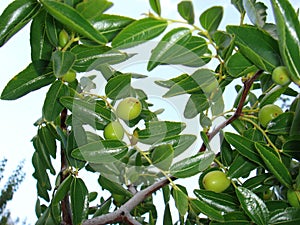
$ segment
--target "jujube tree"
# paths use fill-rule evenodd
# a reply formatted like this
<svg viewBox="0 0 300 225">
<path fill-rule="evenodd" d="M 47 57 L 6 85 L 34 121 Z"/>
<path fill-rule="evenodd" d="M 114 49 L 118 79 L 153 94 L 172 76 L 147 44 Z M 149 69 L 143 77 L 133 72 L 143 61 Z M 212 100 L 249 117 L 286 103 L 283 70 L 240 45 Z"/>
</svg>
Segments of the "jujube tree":
<svg viewBox="0 0 300 225">
<path fill-rule="evenodd" d="M 148 0 L 152 10 L 140 19 L 108 14 L 113 3 L 106 0 L 66 0 L 62 1 L 46 0 L 14 0 L 4 11 L 0 17 L 0 47 L 27 24 L 31 22 L 30 38 L 32 62 L 22 71 L 10 80 L 1 95 L 1 100 L 14 100 L 45 86 L 49 87 L 43 104 L 41 117 L 35 123 L 37 133 L 32 140 L 35 151 L 32 157 L 38 197 L 36 206 L 37 224 L 155 224 L 160 213 L 153 201 L 154 193 L 161 191 L 163 195 L 164 209 L 163 224 L 272 224 L 297 223 L 300 219 L 299 199 L 300 183 L 299 169 L 300 117 L 299 89 L 300 81 L 300 25 L 297 13 L 288 0 L 270 0 L 275 23 L 268 22 L 266 3 L 253 0 L 231 0 L 232 5 L 241 13 L 236 25 L 227 25 L 225 30 L 218 29 L 223 17 L 223 9 L 220 5 L 208 8 L 200 15 L 195 15 L 193 1 L 183 0 L 178 3 L 177 8 L 182 20 L 161 17 L 160 0 Z M 145 43 L 145 51 L 149 50 L 146 69 L 152 71 L 159 67 L 180 66 L 186 71 L 167 79 L 162 75 L 154 84 L 167 90 L 161 98 L 188 97 L 184 105 L 183 118 L 196 119 L 201 129 L 192 134 L 184 133 L 185 128 L 190 124 L 177 121 L 160 119 L 161 110 L 153 110 L 146 88 L 138 88 L 133 85 L 134 81 L 146 79 L 148 74 L 121 71 L 117 65 L 135 59 L 136 55 L 128 51 Z M 96 191 L 87 189 L 89 180 L 81 177 L 82 172 L 98 174 L 98 183 L 101 188 L 110 192 L 110 197 L 104 196 L 101 189 Z M 189 177 L 195 177 L 194 189 L 191 194 L 185 184 L 176 182 Z M 175 222 L 170 209 L 173 198 L 180 218 Z M 225 110 L 224 99 L 228 90 L 234 103 Z M 188 154 L 189 147 L 198 142 L 203 143 L 196 153 Z M 218 135 L 222 140 L 219 149 L 214 149 L 211 140 Z M 96 76 L 101 76 L 104 81 L 104 90 L 93 91 L 100 85 Z M 55 169 L 52 163 L 59 156 L 61 167 Z M 282 99 L 288 97 L 290 104 L 279 107 Z M 154 47 L 147 46 L 148 40 L 157 40 Z M 224 118 L 222 123 L 215 125 L 217 118 Z M 50 173 L 56 177 L 55 183 L 50 180 Z M 244 23 L 247 15 L 251 24 Z"/>
</svg>

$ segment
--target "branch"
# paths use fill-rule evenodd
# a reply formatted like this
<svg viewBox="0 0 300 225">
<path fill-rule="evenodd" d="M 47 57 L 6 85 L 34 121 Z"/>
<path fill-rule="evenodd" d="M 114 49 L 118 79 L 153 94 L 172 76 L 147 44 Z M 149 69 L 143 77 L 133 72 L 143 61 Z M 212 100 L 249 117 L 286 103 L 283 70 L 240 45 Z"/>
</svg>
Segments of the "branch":
<svg viewBox="0 0 300 225">
<path fill-rule="evenodd" d="M 255 75 L 246 81 L 245 80 L 244 85 L 242 95 L 236 110 L 234 114 L 228 119 L 224 122 L 215 128 L 212 132 L 207 134 L 209 140 L 210 140 L 224 128 L 228 125 L 232 123 L 234 121 L 239 118 L 242 113 L 242 110 L 248 94 L 253 83 L 263 72 L 264 71 L 260 70 L 256 72 Z M 203 143 L 199 151 L 200 152 L 202 152 L 206 150 L 206 147 L 204 143 Z"/>
<path fill-rule="evenodd" d="M 136 193 L 134 196 L 118 209 L 115 211 L 101 216 L 84 221 L 82 225 L 104 225 L 119 222 L 125 222 L 130 225 L 140 225 L 140 223 L 135 220 L 130 214 L 130 213 L 135 207 L 141 203 L 150 195 L 161 188 L 168 184 L 169 184 L 170 180 L 165 178 L 166 179 L 161 180 L 146 188 Z M 177 178 L 171 177 L 172 180 L 175 180 Z"/>
</svg>

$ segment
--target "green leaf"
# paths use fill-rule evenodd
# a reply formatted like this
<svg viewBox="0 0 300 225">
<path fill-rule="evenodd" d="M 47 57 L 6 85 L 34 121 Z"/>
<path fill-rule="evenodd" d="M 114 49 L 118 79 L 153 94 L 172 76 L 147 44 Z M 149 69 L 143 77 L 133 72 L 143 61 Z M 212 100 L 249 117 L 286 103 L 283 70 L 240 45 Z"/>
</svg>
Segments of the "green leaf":
<svg viewBox="0 0 300 225">
<path fill-rule="evenodd" d="M 256 149 L 253 141 L 250 140 L 242 136 L 232 133 L 226 132 L 224 136 L 227 142 L 234 146 L 239 153 L 248 159 L 262 166 L 264 166 L 264 163 L 260 156 L 256 151 Z"/>
<path fill-rule="evenodd" d="M 74 53 L 69 51 L 58 51 L 60 50 L 53 52 L 52 57 L 53 63 L 53 67 L 54 75 L 58 78 L 60 78 L 70 70 L 75 62 L 76 57 Z"/>
<path fill-rule="evenodd" d="M 131 75 L 119 75 L 109 79 L 105 87 L 105 92 L 107 97 L 113 100 L 122 99 L 126 97 L 130 96 L 131 86 L 130 87 L 131 79 Z"/>
<path fill-rule="evenodd" d="M 199 153 L 191 157 L 188 157 L 178 162 L 173 164 L 170 169 L 170 173 L 175 177 L 180 178 L 190 177 L 206 169 L 213 161 L 215 156 L 214 152 L 210 151 L 204 151 L 206 152 Z"/>
<path fill-rule="evenodd" d="M 286 154 L 291 155 L 291 156 L 299 161 L 300 161 L 300 151 L 299 153 L 300 140 L 292 140 L 285 142 L 282 147 L 283 152 Z"/>
<path fill-rule="evenodd" d="M 291 188 L 292 184 L 292 178 L 288 170 L 281 160 L 273 153 L 275 151 L 269 147 L 264 146 L 258 143 L 255 143 L 255 146 L 261 157 L 264 161 L 267 167 L 271 173 L 273 173 L 276 178 L 285 186 L 289 188 Z"/>
<path fill-rule="evenodd" d="M 48 39 L 53 46 L 59 46 L 59 34 L 62 29 L 63 29 L 63 25 L 55 19 L 49 14 L 47 12 L 45 22 L 45 28 Z"/>
<path fill-rule="evenodd" d="M 185 44 L 186 44 L 189 39 L 190 39 L 192 35 L 190 29 L 182 27 L 178 28 L 176 28 L 168 32 L 161 40 L 158 44 L 152 51 L 152 53 L 147 66 L 147 70 L 150 71 L 154 69 L 157 66 L 161 64 L 168 63 L 169 60 L 172 60 L 172 57 L 175 57 L 180 51 L 184 49 L 185 48 L 181 46 Z"/>
<path fill-rule="evenodd" d="M 174 150 L 172 146 L 173 145 L 167 144 L 163 145 L 160 145 L 156 147 L 152 150 L 150 158 L 153 164 L 153 165 L 162 170 L 167 171 L 171 165 L 173 160 L 174 154 Z"/>
<path fill-rule="evenodd" d="M 103 64 L 114 64 L 122 62 L 128 59 L 129 57 L 127 54 L 111 48 L 107 46 L 92 46 L 80 45 L 76 45 L 75 47 L 71 49 L 71 52 L 75 54 L 76 58 L 75 62 L 73 66 L 73 69 L 79 72 L 85 72 L 97 69 Z"/>
<path fill-rule="evenodd" d="M 172 213 L 171 215 L 170 206 L 168 202 L 165 206 L 163 220 L 163 224 L 166 225 L 173 225 L 172 218 Z"/>
<path fill-rule="evenodd" d="M 227 213 L 230 212 L 238 211 L 239 209 L 239 207 L 236 201 L 231 195 L 222 193 L 216 193 L 211 191 L 203 190 L 194 190 L 194 194 L 196 195 L 199 200 L 209 205 L 216 210 Z"/>
<path fill-rule="evenodd" d="M 171 136 L 178 135 L 186 126 L 185 124 L 180 122 L 162 121 L 151 121 L 145 123 L 146 128 L 142 130 L 137 130 L 136 133 L 139 142 L 147 144 L 152 144 L 156 142 L 160 141 Z"/>
<path fill-rule="evenodd" d="M 213 39 L 214 41 L 217 46 L 217 53 L 224 59 L 225 63 L 230 56 L 231 56 L 234 49 L 234 37 L 230 34 L 224 31 L 219 31 L 217 30 L 213 35 Z"/>
<path fill-rule="evenodd" d="M 29 64 L 29 66 L 17 75 L 10 80 L 6 86 L 1 94 L 1 99 L 4 100 L 14 100 L 19 98 L 29 93 L 30 92 L 34 91 L 52 83 L 55 79 L 51 70 L 46 71 L 41 75 L 38 74 L 35 69 L 33 65 L 34 64 Z"/>
<path fill-rule="evenodd" d="M 230 166 L 227 175 L 232 178 L 247 177 L 249 176 L 250 172 L 257 168 L 257 164 L 256 164 L 251 161 L 250 161 L 245 157 L 241 155 L 237 155 L 236 157 Z"/>
<path fill-rule="evenodd" d="M 269 187 L 266 185 L 264 185 L 266 180 L 271 177 L 271 174 L 269 173 L 265 173 L 263 174 L 259 174 L 261 175 L 254 176 L 248 179 L 244 182 L 242 186 L 252 191 L 253 192 L 260 192 L 264 191 Z"/>
<path fill-rule="evenodd" d="M 36 223 L 36 225 L 52 225 L 57 224 L 54 218 L 53 219 L 53 215 L 51 211 L 52 209 L 51 205 L 50 207 L 46 208 L 46 209 L 43 213 L 38 219 Z"/>
<path fill-rule="evenodd" d="M 266 105 L 268 104 L 272 104 L 286 91 L 287 87 L 286 86 L 282 86 L 278 85 L 273 88 L 271 89 L 273 90 L 268 91 L 266 95 L 261 99 L 260 104 L 260 108 L 261 108 Z"/>
<path fill-rule="evenodd" d="M 223 7 L 217 6 L 213 6 L 215 7 L 212 7 L 203 12 L 200 16 L 200 22 L 201 26 L 209 32 L 212 33 L 216 31 L 223 17 Z"/>
<path fill-rule="evenodd" d="M 88 201 L 88 190 L 85 184 L 81 178 L 74 178 L 72 181 L 70 191 L 71 206 L 72 212 L 72 221 L 74 225 L 81 225 L 83 220 L 87 219 L 89 202 Z"/>
<path fill-rule="evenodd" d="M 88 0 L 90 1 L 85 1 L 81 2 L 76 5 L 76 10 L 85 18 L 89 20 L 101 15 L 101 14 L 107 10 L 112 7 L 113 3 L 106 0 Z"/>
<path fill-rule="evenodd" d="M 255 194 L 251 191 L 243 187 L 237 187 L 236 189 L 236 193 L 239 200 L 242 206 L 242 207 L 246 213 L 256 224 L 260 225 L 264 225 L 268 224 L 269 212 L 263 200 L 261 199 Z"/>
<path fill-rule="evenodd" d="M 239 52 L 236 53 L 229 57 L 228 61 L 226 63 L 226 67 L 229 74 L 235 78 L 244 76 L 251 72 L 256 71 L 258 71 L 258 68 L 242 54 Z"/>
<path fill-rule="evenodd" d="M 43 5 L 49 13 L 50 14 L 60 22 L 73 30 L 81 35 L 94 41 L 98 43 L 99 44 L 105 44 L 107 41 L 105 37 L 99 32 L 78 12 L 73 8 L 63 3 L 55 1 L 47 0 L 43 0 L 42 3 Z"/>
<path fill-rule="evenodd" d="M 106 108 L 101 104 L 98 102 L 89 102 L 82 99 L 70 97 L 63 97 L 59 99 L 63 106 L 64 106 L 72 112 L 73 117 L 84 123 L 87 123 L 94 127 L 101 129 L 102 128 L 103 129 L 106 124 L 116 119 L 115 115 L 107 108 Z"/>
<path fill-rule="evenodd" d="M 170 88 L 177 83 L 189 77 L 189 75 L 187 74 L 183 74 L 176 77 L 172 78 L 168 80 L 156 80 L 155 83 L 156 84 L 162 87 L 169 88 Z"/>
<path fill-rule="evenodd" d="M 208 69 L 198 69 L 198 70 L 193 73 L 193 74 L 182 80 L 173 85 L 170 89 L 165 95 L 164 93 L 164 97 L 171 97 L 188 93 L 193 93 L 201 91 L 203 87 L 204 87 L 210 84 L 215 81 L 216 81 L 215 74 L 215 73 Z"/>
<path fill-rule="evenodd" d="M 227 31 L 235 35 L 235 44 L 239 47 L 239 51 L 260 69 L 267 71 L 271 73 L 275 67 L 281 65 L 278 42 L 274 39 L 266 32 L 256 27 L 252 26 L 248 26 L 244 25 L 245 26 L 227 26 Z"/>
<path fill-rule="evenodd" d="M 285 224 L 288 225 L 299 224 L 300 222 L 300 209 L 298 208 L 291 207 L 289 208 L 279 209 L 272 212 L 271 211 L 269 222 L 269 224 L 271 224 L 278 225 L 276 224 L 285 225 Z"/>
<path fill-rule="evenodd" d="M 127 145 L 124 142 L 116 140 L 102 140 L 98 141 L 92 142 L 82 146 L 80 146 L 72 151 L 72 157 L 76 158 L 77 159 L 87 161 L 91 163 L 95 163 L 97 164 L 104 163 L 108 163 L 115 162 L 119 160 L 127 153 L 128 149 Z"/>
<path fill-rule="evenodd" d="M 292 112 L 288 112 L 278 115 L 277 117 L 270 121 L 270 122 L 267 127 L 266 132 L 277 135 L 286 135 L 290 133 L 290 129 L 292 125 L 294 117 L 294 113 Z"/>
<path fill-rule="evenodd" d="M 111 193 L 112 193 L 129 197 L 132 197 L 132 193 L 125 189 L 122 185 L 115 182 L 111 180 L 106 178 L 105 176 L 101 175 L 100 176 L 98 180 L 99 183 L 102 188 L 107 190 Z"/>
<path fill-rule="evenodd" d="M 191 201 L 190 199 L 190 204 L 191 208 L 197 215 L 201 213 L 202 213 L 208 217 L 209 218 L 216 221 L 220 221 L 220 222 L 224 221 L 224 218 L 221 212 L 220 211 L 215 209 L 209 205 L 202 201 L 200 201 L 196 199 L 192 199 Z"/>
<path fill-rule="evenodd" d="M 46 126 L 42 126 L 38 131 L 38 135 L 40 139 L 41 142 L 49 154 L 54 158 L 56 157 L 56 152 L 57 148 L 56 144 L 56 140 L 55 138 L 49 129 L 51 129 L 48 127 L 52 125 L 47 124 Z"/>
<path fill-rule="evenodd" d="M 205 94 L 192 94 L 189 99 L 186 105 L 184 112 L 184 117 L 190 119 L 195 117 L 200 113 L 204 111 L 210 107 L 209 103 Z"/>
<path fill-rule="evenodd" d="M 251 22 L 261 28 L 265 25 L 266 20 L 267 12 L 266 13 L 267 8 L 264 3 L 260 2 L 256 2 L 256 0 L 243 0 L 243 5 L 246 12 Z"/>
<path fill-rule="evenodd" d="M 245 12 L 243 5 L 243 1 L 239 0 L 231 0 L 231 4 L 235 6 L 238 11 L 242 14 L 242 13 L 246 13 Z"/>
<path fill-rule="evenodd" d="M 161 7 L 160 0 L 149 0 L 150 5 L 153 11 L 157 13 L 160 17 L 161 14 Z"/>
<path fill-rule="evenodd" d="M 69 94 L 69 88 L 61 81 L 57 80 L 52 84 L 47 93 L 46 96 L 42 110 L 43 114 L 43 117 L 48 121 L 54 121 L 58 116 L 62 110 L 63 109 L 63 105 L 59 102 L 59 99 L 64 96 L 68 96 Z"/>
<path fill-rule="evenodd" d="M 300 126 L 299 128 L 300 120 L 300 98 L 297 98 L 296 102 L 295 105 L 296 103 L 295 111 L 295 115 L 291 126 L 290 133 L 291 136 L 296 135 L 300 133 Z"/>
<path fill-rule="evenodd" d="M 115 48 L 129 48 L 140 44 L 152 39 L 162 33 L 166 28 L 168 24 L 166 20 L 150 18 L 144 18 L 133 22 L 122 30 L 113 40 L 111 45 Z"/>
<path fill-rule="evenodd" d="M 293 7 L 289 1 L 281 0 L 272 0 L 272 5 L 277 27 L 277 31 L 279 39 L 279 47 L 283 62 L 287 67 L 290 73 L 291 78 L 296 84 L 300 86 L 300 66 L 298 62 L 300 55 L 300 24 L 298 16 Z"/>
<path fill-rule="evenodd" d="M 194 16 L 195 18 L 193 4 L 190 0 L 184 0 L 179 3 L 178 4 L 177 8 L 179 13 L 182 17 L 184 19 L 190 24 L 193 24 L 194 22 Z"/>
<path fill-rule="evenodd" d="M 38 69 L 45 65 L 46 67 L 49 63 L 51 58 L 53 47 L 50 42 L 46 33 L 46 23 L 45 25 L 47 13 L 43 11 L 37 15 L 32 21 L 30 29 L 30 37 L 31 55 L 31 59 L 36 68 L 38 72 L 42 72 Z"/>
<path fill-rule="evenodd" d="M 60 201 L 62 201 L 67 194 L 70 190 L 71 183 L 73 182 L 74 177 L 71 175 L 69 175 L 59 186 L 56 191 L 54 197 L 52 199 L 52 204 L 54 205 L 58 205 Z"/>
<path fill-rule="evenodd" d="M 134 21 L 134 19 L 127 17 L 116 15 L 102 14 L 102 15 L 95 17 L 93 17 L 90 21 L 94 28 L 100 32 L 106 37 L 108 41 L 112 41 L 115 36 L 123 29 Z"/>
<path fill-rule="evenodd" d="M 39 11 L 41 7 L 38 1 L 34 0 L 15 0 L 5 9 L 0 17 L 0 47 L 4 45 L 11 37 L 25 26 Z"/>
<path fill-rule="evenodd" d="M 188 197 L 180 188 L 176 187 L 175 187 L 172 192 L 176 207 L 181 216 L 184 216 L 186 213 L 188 209 L 189 202 L 188 201 Z"/>
</svg>

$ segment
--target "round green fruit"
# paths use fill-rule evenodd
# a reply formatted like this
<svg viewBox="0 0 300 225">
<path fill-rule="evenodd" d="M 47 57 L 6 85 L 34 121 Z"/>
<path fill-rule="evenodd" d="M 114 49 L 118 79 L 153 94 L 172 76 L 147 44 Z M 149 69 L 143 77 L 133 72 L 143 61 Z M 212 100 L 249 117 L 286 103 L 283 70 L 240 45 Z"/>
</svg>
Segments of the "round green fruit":
<svg viewBox="0 0 300 225">
<path fill-rule="evenodd" d="M 66 33 L 66 29 L 65 31 L 64 29 L 60 31 L 59 36 L 59 46 L 63 48 L 68 42 L 69 40 L 69 36 L 67 32 Z"/>
<path fill-rule="evenodd" d="M 62 80 L 69 83 L 74 82 L 76 79 L 76 72 L 73 70 L 69 70 L 67 73 L 62 76 Z"/>
<path fill-rule="evenodd" d="M 122 140 L 124 136 L 124 130 L 122 126 L 119 122 L 115 121 L 114 121 L 110 123 L 104 128 L 104 135 L 105 139 L 116 140 Z"/>
<path fill-rule="evenodd" d="M 287 192 L 287 199 L 290 205 L 294 207 L 300 207 L 300 191 L 297 191 L 289 189 Z"/>
<path fill-rule="evenodd" d="M 116 111 L 118 117 L 122 119 L 127 121 L 130 120 L 137 118 L 140 114 L 142 110 L 142 106 L 140 101 L 138 99 L 131 97 L 130 97 L 123 99 L 118 105 Z"/>
<path fill-rule="evenodd" d="M 220 193 L 226 190 L 230 185 L 231 184 L 230 179 L 227 178 L 226 174 L 221 171 L 215 170 L 214 171 L 208 172 L 203 178 L 202 182 L 205 189 L 211 191 L 218 193 Z"/>
<path fill-rule="evenodd" d="M 267 127 L 267 126 L 271 120 L 275 118 L 279 115 L 283 113 L 282 109 L 279 106 L 271 104 L 270 104 L 263 106 L 260 110 L 258 114 L 258 118 L 260 123 L 263 127 Z"/>
<path fill-rule="evenodd" d="M 287 69 L 285 66 L 281 66 L 277 67 L 273 70 L 272 75 L 272 80 L 277 84 L 283 86 L 287 85 L 291 82 L 288 70 Z"/>
</svg>

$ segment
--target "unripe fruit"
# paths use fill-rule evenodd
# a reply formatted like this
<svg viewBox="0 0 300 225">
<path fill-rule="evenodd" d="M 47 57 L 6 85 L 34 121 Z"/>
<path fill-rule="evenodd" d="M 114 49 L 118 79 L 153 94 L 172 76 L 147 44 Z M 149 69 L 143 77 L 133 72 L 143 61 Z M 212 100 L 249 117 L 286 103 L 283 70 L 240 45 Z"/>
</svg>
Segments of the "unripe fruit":
<svg viewBox="0 0 300 225">
<path fill-rule="evenodd" d="M 67 73 L 62 76 L 62 80 L 65 81 L 69 83 L 74 82 L 76 79 L 76 72 L 73 70 L 69 70 Z"/>
<path fill-rule="evenodd" d="M 300 207 L 300 191 L 296 191 L 289 189 L 287 192 L 287 199 L 290 205 L 294 207 Z"/>
<path fill-rule="evenodd" d="M 140 101 L 138 99 L 131 97 L 130 97 L 123 99 L 118 105 L 116 111 L 118 117 L 122 119 L 127 121 L 130 120 L 137 118 L 140 114 L 142 110 L 142 106 Z"/>
<path fill-rule="evenodd" d="M 63 48 L 68 42 L 69 40 L 69 36 L 67 32 L 63 29 L 63 30 L 60 31 L 59 36 L 59 46 Z"/>
<path fill-rule="evenodd" d="M 110 123 L 104 128 L 104 135 L 105 139 L 116 140 L 122 140 L 124 136 L 124 130 L 122 126 L 119 122 L 115 121 L 114 121 Z"/>
<path fill-rule="evenodd" d="M 283 86 L 287 85 L 291 82 L 288 70 L 287 69 L 285 66 L 281 66 L 277 67 L 273 70 L 272 75 L 272 80 L 277 84 Z"/>
<path fill-rule="evenodd" d="M 230 181 L 227 177 L 226 174 L 221 171 L 215 170 L 214 171 L 208 172 L 203 178 L 202 182 L 205 189 L 211 191 L 218 193 L 220 193 L 224 191 L 229 187 L 231 182 Z"/>
<path fill-rule="evenodd" d="M 279 115 L 283 113 L 282 109 L 279 106 L 271 104 L 270 104 L 263 106 L 260 110 L 258 114 L 258 118 L 260 123 L 263 127 L 267 127 L 268 123 L 273 119 L 277 117 Z"/>
</svg>

